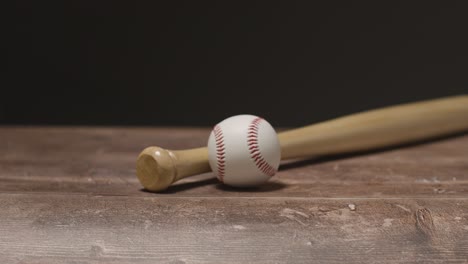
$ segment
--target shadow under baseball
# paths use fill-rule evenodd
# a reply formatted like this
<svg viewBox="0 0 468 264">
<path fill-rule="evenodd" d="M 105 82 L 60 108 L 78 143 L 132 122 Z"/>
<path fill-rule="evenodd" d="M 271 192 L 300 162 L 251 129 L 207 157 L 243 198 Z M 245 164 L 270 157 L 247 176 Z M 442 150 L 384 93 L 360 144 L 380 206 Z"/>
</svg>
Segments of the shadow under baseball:
<svg viewBox="0 0 468 264">
<path fill-rule="evenodd" d="M 278 182 L 270 181 L 260 186 L 252 187 L 234 187 L 223 184 L 213 177 L 214 178 L 210 178 L 197 181 L 180 183 L 171 186 L 167 189 L 163 191 L 156 192 L 145 189 L 141 189 L 140 191 L 149 193 L 168 194 L 173 194 L 186 191 L 193 190 L 199 188 L 205 187 L 213 184 L 215 188 L 222 191 L 243 193 L 250 192 L 252 193 L 257 192 L 259 193 L 264 192 L 271 192 L 279 190 L 284 188 L 288 185 Z"/>
<path fill-rule="evenodd" d="M 270 192 L 276 191 L 284 188 L 288 186 L 284 183 L 272 181 L 269 181 L 259 186 L 253 187 L 234 187 L 230 186 L 220 183 L 219 184 L 215 186 L 218 190 L 220 190 L 228 192 L 235 192 L 244 193 L 249 192 L 253 193 Z"/>
</svg>

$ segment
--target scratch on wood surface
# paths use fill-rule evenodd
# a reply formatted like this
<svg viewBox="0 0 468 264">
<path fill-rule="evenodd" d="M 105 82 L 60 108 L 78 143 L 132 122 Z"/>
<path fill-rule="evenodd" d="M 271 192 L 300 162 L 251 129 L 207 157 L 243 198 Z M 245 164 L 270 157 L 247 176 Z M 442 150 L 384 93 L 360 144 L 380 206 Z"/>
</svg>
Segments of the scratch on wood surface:
<svg viewBox="0 0 468 264">
<path fill-rule="evenodd" d="M 327 214 L 327 213 L 339 210 L 341 208 L 337 208 L 333 207 L 333 208 L 328 207 L 324 207 L 322 206 L 318 208 L 318 211 L 321 213 Z"/>
<path fill-rule="evenodd" d="M 441 194 L 446 192 L 446 189 L 440 188 L 433 188 L 433 192 L 437 194 Z"/>
<path fill-rule="evenodd" d="M 148 230 L 153 224 L 152 221 L 147 219 L 147 220 L 144 221 L 144 230 Z"/>
<path fill-rule="evenodd" d="M 339 164 L 335 164 L 333 167 L 334 172 L 335 171 L 338 171 L 339 169 Z"/>
<path fill-rule="evenodd" d="M 430 179 L 425 179 L 427 178 L 419 179 L 415 180 L 415 182 L 422 183 L 440 183 L 440 179 L 439 181 L 437 177 L 433 177 Z"/>
<path fill-rule="evenodd" d="M 101 246 L 97 245 L 92 245 L 90 249 L 90 257 L 98 257 L 103 255 L 104 251 L 104 250 Z"/>
<path fill-rule="evenodd" d="M 427 238 L 431 240 L 435 232 L 435 229 L 433 221 L 432 215 L 429 209 L 425 208 L 420 208 L 415 212 L 416 224 L 416 228 Z"/>
<path fill-rule="evenodd" d="M 392 226 L 392 223 L 394 220 L 395 219 L 387 218 L 385 220 L 384 218 L 384 223 L 381 225 L 384 227 L 388 227 Z"/>
<path fill-rule="evenodd" d="M 401 209 L 407 212 L 411 212 L 411 210 L 402 205 L 397 204 L 394 206 L 396 206 Z"/>
<path fill-rule="evenodd" d="M 281 212 L 280 215 L 289 219 L 297 222 L 304 226 L 306 226 L 307 225 L 296 216 L 300 216 L 307 219 L 309 218 L 309 215 L 306 214 L 302 212 L 288 208 L 284 208 Z"/>
</svg>

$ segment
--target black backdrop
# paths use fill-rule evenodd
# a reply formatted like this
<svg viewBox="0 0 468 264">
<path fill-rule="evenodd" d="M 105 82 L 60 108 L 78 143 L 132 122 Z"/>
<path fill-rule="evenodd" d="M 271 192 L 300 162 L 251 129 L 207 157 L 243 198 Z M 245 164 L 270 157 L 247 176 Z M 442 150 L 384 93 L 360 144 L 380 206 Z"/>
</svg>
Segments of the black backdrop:
<svg viewBox="0 0 468 264">
<path fill-rule="evenodd" d="M 425 1 L 372 1 L 368 2 L 346 1 L 257 2 L 219 1 L 208 2 L 192 1 L 58 1 L 15 1 L 14 19 L 9 20 L 7 33 L 2 41 L 7 44 L 7 73 L 1 84 L 0 122 L 6 124 L 117 125 L 211 125 L 230 115 L 245 113 L 260 114 L 276 126 L 299 126 L 367 109 L 393 104 L 468 92 L 468 18 L 466 1 L 440 1 L 433 3 Z"/>
</svg>

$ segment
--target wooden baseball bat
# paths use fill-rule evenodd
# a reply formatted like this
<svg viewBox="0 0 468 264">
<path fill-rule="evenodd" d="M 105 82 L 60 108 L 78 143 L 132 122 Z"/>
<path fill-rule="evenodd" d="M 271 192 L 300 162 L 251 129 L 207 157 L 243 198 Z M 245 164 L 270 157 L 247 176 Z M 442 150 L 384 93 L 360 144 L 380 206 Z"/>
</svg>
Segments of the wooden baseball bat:
<svg viewBox="0 0 468 264">
<path fill-rule="evenodd" d="M 397 105 L 350 115 L 332 120 L 287 131 L 278 134 L 281 147 L 282 160 L 294 159 L 369 150 L 422 140 L 468 130 L 468 95 L 461 95 L 433 100 Z M 206 147 L 184 150 L 168 150 L 158 147 L 148 147 L 142 151 L 138 158 L 136 166 L 137 175 L 141 183 L 147 190 L 156 191 L 162 191 L 176 181 L 193 175 L 210 172 L 210 167 L 208 161 L 208 151 Z"/>
</svg>

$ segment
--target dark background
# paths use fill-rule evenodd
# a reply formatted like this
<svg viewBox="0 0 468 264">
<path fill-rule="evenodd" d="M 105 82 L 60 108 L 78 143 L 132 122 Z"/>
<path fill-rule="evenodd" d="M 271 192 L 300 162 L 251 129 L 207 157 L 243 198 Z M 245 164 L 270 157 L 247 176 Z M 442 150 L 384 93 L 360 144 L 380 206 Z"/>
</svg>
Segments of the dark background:
<svg viewBox="0 0 468 264">
<path fill-rule="evenodd" d="M 58 2 L 36 1 L 17 1 L 5 36 L 7 71 L 1 85 L 0 124 L 111 125 L 211 125 L 230 115 L 245 113 L 260 114 L 276 126 L 299 126 L 359 111 L 388 105 L 468 92 L 468 40 L 468 11 L 466 1 L 438 1 L 434 3 L 410 1 L 377 1 L 367 2 L 345 1 L 260 2 L 216 1 L 202 3 L 198 1 L 66 1 Z"/>
</svg>

